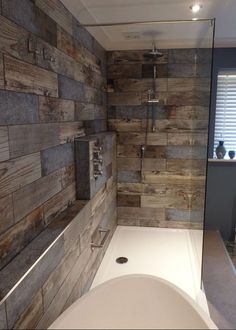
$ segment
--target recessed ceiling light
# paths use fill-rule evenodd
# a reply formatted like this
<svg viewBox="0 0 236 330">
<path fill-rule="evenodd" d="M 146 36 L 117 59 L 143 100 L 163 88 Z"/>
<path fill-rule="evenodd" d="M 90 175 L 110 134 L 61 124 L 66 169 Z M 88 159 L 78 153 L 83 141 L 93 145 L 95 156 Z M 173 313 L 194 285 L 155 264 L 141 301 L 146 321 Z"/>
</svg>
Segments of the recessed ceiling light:
<svg viewBox="0 0 236 330">
<path fill-rule="evenodd" d="M 192 21 L 197 21 L 199 19 L 197 18 L 192 18 Z"/>
<path fill-rule="evenodd" d="M 195 13 L 199 12 L 202 7 L 202 5 L 198 4 L 193 4 L 195 5 L 191 5 L 190 8 L 193 13 Z"/>
</svg>

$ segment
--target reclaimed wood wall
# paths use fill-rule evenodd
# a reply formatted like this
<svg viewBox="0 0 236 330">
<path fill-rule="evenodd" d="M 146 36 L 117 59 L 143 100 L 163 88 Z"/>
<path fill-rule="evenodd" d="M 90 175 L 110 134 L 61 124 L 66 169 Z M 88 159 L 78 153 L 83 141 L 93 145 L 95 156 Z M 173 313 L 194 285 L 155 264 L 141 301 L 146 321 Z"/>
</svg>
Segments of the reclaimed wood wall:
<svg viewBox="0 0 236 330">
<path fill-rule="evenodd" d="M 134 225 L 179 228 L 201 228 L 203 223 L 203 217 L 205 186 L 205 174 L 206 166 L 210 87 L 211 55 L 211 49 L 172 49 L 163 51 L 164 56 L 154 62 L 144 57 L 144 51 L 114 51 L 108 53 L 108 121 L 109 129 L 117 132 L 118 203 L 118 224 L 123 225 Z M 153 88 L 153 65 L 157 67 L 156 95 L 160 103 L 154 106 L 154 115 L 156 130 L 152 131 L 152 117 L 151 108 L 147 106 L 148 90 Z M 145 155 L 142 161 L 141 157 L 141 145 L 146 145 Z M 148 132 L 146 138 L 146 129 L 148 123 Z"/>
<path fill-rule="evenodd" d="M 76 20 L 65 8 L 59 0 L 1 0 L 0 5 L 0 268 L 4 267 L 16 255 L 35 237 L 62 211 L 75 199 L 74 138 L 107 130 L 106 87 L 106 52 L 93 37 L 85 30 L 81 28 Z"/>
</svg>

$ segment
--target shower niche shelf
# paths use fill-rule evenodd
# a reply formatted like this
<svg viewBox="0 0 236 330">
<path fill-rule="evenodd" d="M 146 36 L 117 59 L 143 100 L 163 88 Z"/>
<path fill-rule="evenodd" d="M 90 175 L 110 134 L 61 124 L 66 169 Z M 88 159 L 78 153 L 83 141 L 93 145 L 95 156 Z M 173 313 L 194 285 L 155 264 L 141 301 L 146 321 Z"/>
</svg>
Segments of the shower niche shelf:
<svg viewBox="0 0 236 330">
<path fill-rule="evenodd" d="M 113 152 L 115 144 L 115 133 L 106 132 L 75 139 L 75 152 L 76 174 L 76 181 L 77 199 L 90 200 L 112 175 L 112 169 L 113 159 L 115 156 Z"/>
</svg>

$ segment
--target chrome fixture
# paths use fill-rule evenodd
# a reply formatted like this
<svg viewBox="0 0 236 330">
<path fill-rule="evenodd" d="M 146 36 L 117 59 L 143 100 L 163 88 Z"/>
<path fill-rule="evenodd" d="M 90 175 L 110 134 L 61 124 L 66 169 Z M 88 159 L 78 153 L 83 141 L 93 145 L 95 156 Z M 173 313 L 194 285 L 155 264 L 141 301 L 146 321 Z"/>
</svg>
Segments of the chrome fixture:
<svg viewBox="0 0 236 330">
<path fill-rule="evenodd" d="M 95 179 L 95 180 L 99 178 L 98 177 L 103 175 L 103 171 L 102 168 L 103 164 L 102 147 L 98 146 L 94 146 L 93 151 L 93 175 Z"/>
<path fill-rule="evenodd" d="M 110 231 L 109 229 L 105 229 L 99 228 L 98 231 L 100 235 L 101 239 L 102 238 L 100 243 L 101 244 L 99 244 L 92 242 L 91 243 L 91 247 L 92 249 L 97 248 L 102 248 L 104 245 L 109 235 Z M 102 234 L 104 234 L 103 239 L 102 236 Z"/>
<path fill-rule="evenodd" d="M 157 48 L 154 42 L 153 42 L 152 46 L 152 50 L 144 54 L 144 58 L 153 60 L 153 61 L 163 56 L 163 52 L 162 54 Z"/>
</svg>

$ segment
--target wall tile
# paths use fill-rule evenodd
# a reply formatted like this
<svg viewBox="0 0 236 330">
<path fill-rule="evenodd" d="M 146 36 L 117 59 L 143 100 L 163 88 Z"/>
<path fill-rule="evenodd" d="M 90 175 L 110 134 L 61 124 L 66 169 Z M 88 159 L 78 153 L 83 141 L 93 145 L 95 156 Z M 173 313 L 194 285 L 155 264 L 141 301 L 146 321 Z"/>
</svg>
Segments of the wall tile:
<svg viewBox="0 0 236 330">
<path fill-rule="evenodd" d="M 118 182 L 140 182 L 141 178 L 141 174 L 140 171 L 119 171 L 118 174 Z"/>
<path fill-rule="evenodd" d="M 46 41 L 50 43 L 56 47 L 56 33 L 57 35 L 56 27 L 56 23 L 43 12 L 35 6 L 33 1 L 27 0 L 23 0 L 19 2 L 18 0 L 12 0 L 10 1 L 6 0 L 2 0 L 2 11 L 3 15 L 26 29 L 31 32 L 42 37 Z"/>
<path fill-rule="evenodd" d="M 12 201 L 12 196 L 10 195 L 0 199 L 0 212 L 1 216 L 0 227 L 0 234 L 2 233 L 14 224 L 13 206 Z"/>
<path fill-rule="evenodd" d="M 0 329 L 8 329 L 7 322 L 6 312 L 5 307 L 5 303 L 4 303 L 0 305 Z"/>
<path fill-rule="evenodd" d="M 8 161 L 0 163 L 0 198 L 1 198 L 35 181 L 41 177 L 41 172 L 40 153 L 35 153 L 37 154 L 33 154 Z"/>
<path fill-rule="evenodd" d="M 4 71 L 3 60 L 3 56 L 0 52 L 0 89 L 3 89 L 5 84 L 4 79 Z"/>
<path fill-rule="evenodd" d="M 9 127 L 10 151 L 11 158 L 13 158 L 28 154 L 35 152 L 55 146 L 59 144 L 59 126 L 56 124 L 37 124 L 35 125 L 27 125 L 11 126 Z"/>
<path fill-rule="evenodd" d="M 113 64 L 115 65 L 108 65 L 108 79 L 130 78 L 141 78 L 142 76 L 142 65 L 140 64 L 125 64 L 119 65 Z"/>
<path fill-rule="evenodd" d="M 83 84 L 81 82 L 73 80 L 64 76 L 59 75 L 59 96 L 62 98 L 67 99 L 84 102 L 85 100 L 84 92 L 85 94 L 85 92 Z"/>
<path fill-rule="evenodd" d="M 74 145 L 71 143 L 66 143 L 49 149 L 43 150 L 41 153 L 42 171 L 42 175 L 45 176 L 49 174 L 54 171 L 69 165 L 69 164 L 73 163 L 74 159 Z"/>
<path fill-rule="evenodd" d="M 39 114 L 40 122 L 48 123 L 51 122 L 61 122 L 74 121 L 75 117 L 75 105 L 73 101 L 54 98 L 50 98 L 41 96 L 39 98 Z"/>
<path fill-rule="evenodd" d="M 36 96 L 28 94 L 19 93 L 4 91 L 0 91 L 0 125 L 8 125 L 25 124 L 36 123 L 38 120 L 38 100 Z"/>
<path fill-rule="evenodd" d="M 93 39 L 90 33 L 83 27 L 74 19 L 73 20 L 73 37 L 78 41 L 86 48 L 92 53 L 93 53 Z"/>
<path fill-rule="evenodd" d="M 42 178 L 20 189 L 13 194 L 13 199 L 15 214 L 15 220 L 19 220 L 34 209 L 41 205 L 56 194 L 61 190 L 61 178 L 60 171 L 52 173 L 51 175 Z"/>
<path fill-rule="evenodd" d="M 0 161 L 4 161 L 9 159 L 10 154 L 9 153 L 9 146 L 8 131 L 7 127 L 0 127 Z"/>
<path fill-rule="evenodd" d="M 26 63 L 4 55 L 5 73 L 6 89 L 16 91 L 30 93 L 34 93 L 39 95 L 58 96 L 58 82 L 56 74 Z"/>
</svg>

